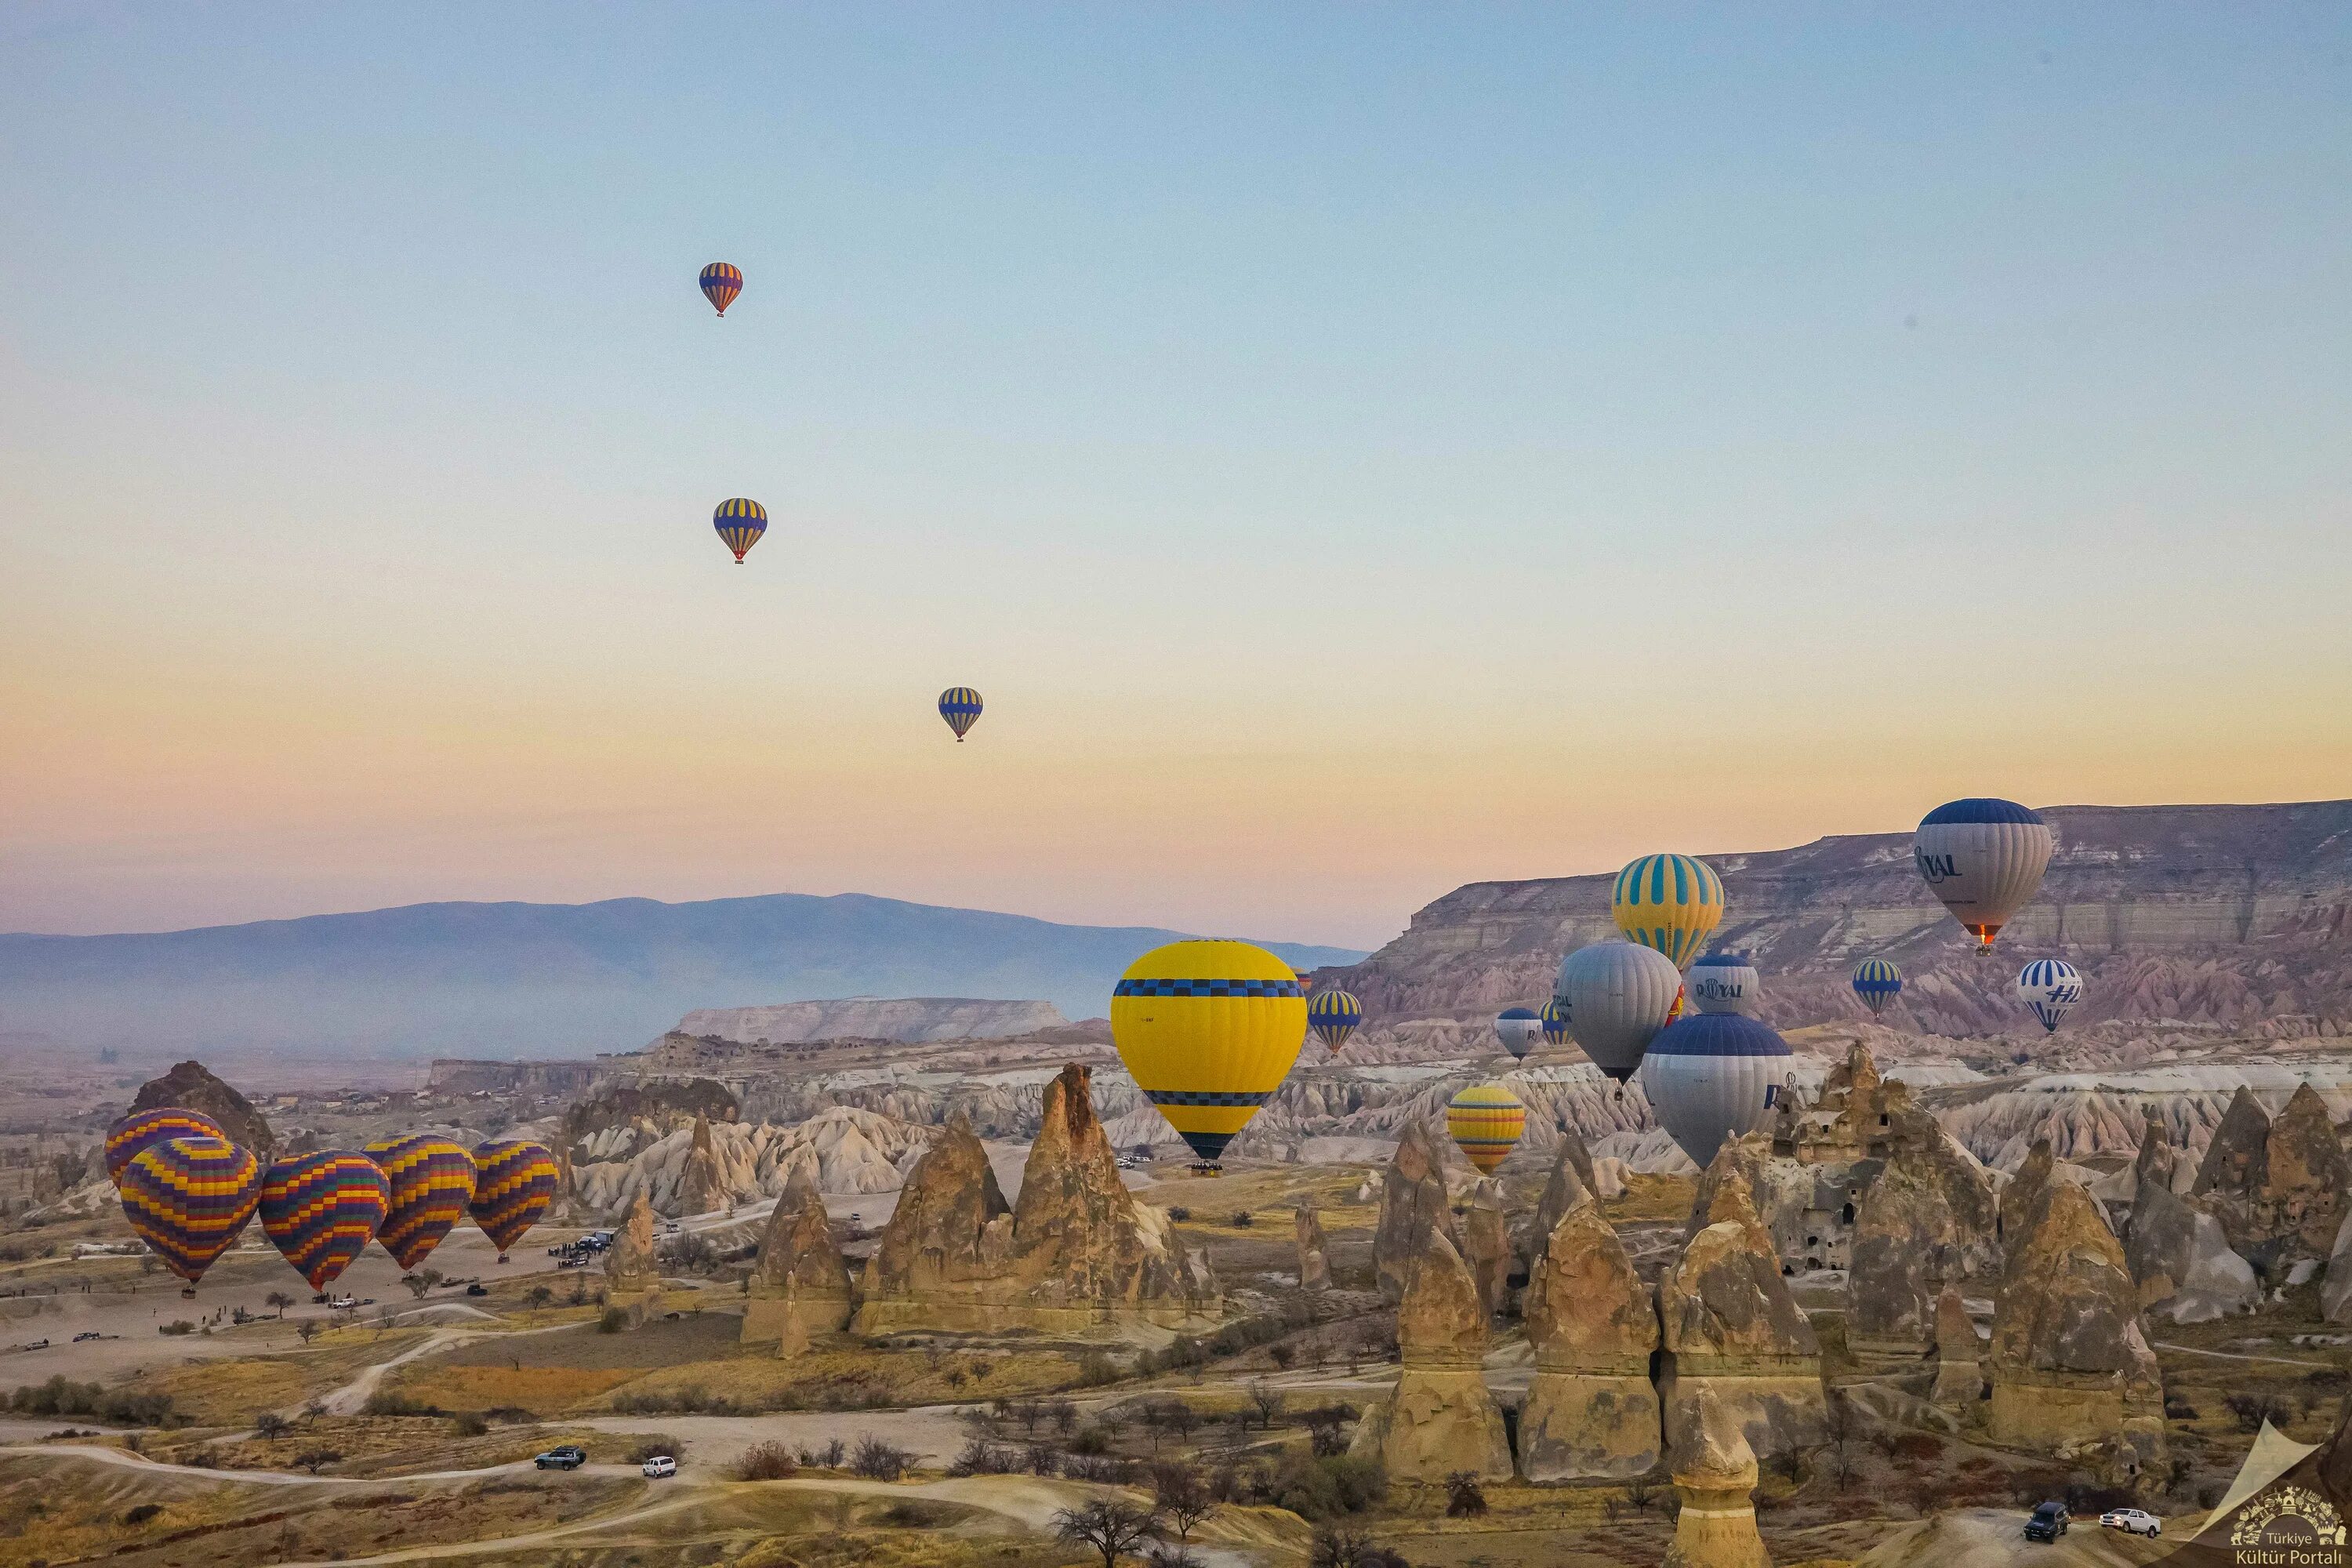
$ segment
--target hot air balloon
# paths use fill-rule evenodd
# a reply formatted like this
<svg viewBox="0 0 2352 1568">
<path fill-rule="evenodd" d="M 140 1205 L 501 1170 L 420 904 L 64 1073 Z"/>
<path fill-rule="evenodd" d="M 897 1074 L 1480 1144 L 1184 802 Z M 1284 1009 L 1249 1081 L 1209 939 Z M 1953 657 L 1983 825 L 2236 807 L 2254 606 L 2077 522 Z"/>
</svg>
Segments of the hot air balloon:
<svg viewBox="0 0 2352 1568">
<path fill-rule="evenodd" d="M 253 1153 L 223 1139 L 205 1136 L 170 1137 L 146 1145 L 124 1168 L 118 1183 L 123 1210 L 133 1230 L 192 1290 L 204 1273 L 233 1243 L 255 1213 L 261 1191 L 261 1166 Z"/>
<path fill-rule="evenodd" d="M 1197 1155 L 1202 1171 L 1214 1172 L 1223 1149 L 1285 1079 L 1303 1042 L 1307 1008 L 1292 969 L 1265 949 L 1236 940 L 1192 940 L 1154 948 L 1129 965 L 1112 994 L 1110 1017 L 1116 1047 L 1139 1088 Z"/>
<path fill-rule="evenodd" d="M 365 1154 L 347 1150 L 325 1150 L 280 1159 L 269 1165 L 260 1190 L 259 1213 L 264 1231 L 290 1265 L 308 1280 L 314 1291 L 325 1289 L 373 1240 L 390 1206 L 390 1184 L 382 1169 Z"/>
<path fill-rule="evenodd" d="M 1502 1084 L 1490 1080 L 1463 1089 L 1449 1101 L 1446 1115 L 1447 1130 L 1473 1164 L 1483 1173 L 1491 1173 L 1518 1142 L 1524 1130 L 1527 1112 L 1522 1100 Z"/>
<path fill-rule="evenodd" d="M 1852 989 L 1874 1016 L 1879 1015 L 1897 998 L 1904 985 L 1900 970 L 1892 961 L 1870 957 L 1858 964 L 1852 977 Z"/>
<path fill-rule="evenodd" d="M 1790 1051 L 1778 1033 L 1758 1020 L 1733 1013 L 1696 1013 L 1663 1030 L 1651 1041 L 1641 1068 L 1641 1083 L 1661 1124 L 1702 1171 L 1711 1163 L 1727 1137 L 1744 1135 L 1759 1127 L 1776 1102 L 1789 1068 Z"/>
<path fill-rule="evenodd" d="M 1651 1038 L 1663 1028 L 1681 992 L 1681 974 L 1671 961 L 1654 949 L 1624 942 L 1609 942 L 1579 948 L 1562 959 L 1555 986 L 1555 999 L 1569 1011 L 1575 1039 L 1604 1074 L 1622 1085 L 1633 1074 Z"/>
<path fill-rule="evenodd" d="M 2049 1034 L 2053 1032 L 2084 993 L 2083 978 L 2072 964 L 2062 959 L 2040 959 L 2026 964 L 2019 974 L 2015 987 L 2020 1000 L 2029 1006 Z"/>
<path fill-rule="evenodd" d="M 1333 1057 L 1337 1056 L 1364 1016 L 1360 1001 L 1349 992 L 1337 988 L 1325 990 L 1312 996 L 1307 1010 L 1307 1023 Z"/>
<path fill-rule="evenodd" d="M 1744 954 L 1715 952 L 1696 960 L 1690 968 L 1685 984 L 1688 1001 L 1701 1013 L 1726 1013 L 1752 1016 L 1760 1004 L 1760 980 L 1752 963 Z"/>
<path fill-rule="evenodd" d="M 198 1111 L 169 1107 L 131 1111 L 110 1125 L 103 1140 L 103 1159 L 110 1181 L 120 1186 L 122 1171 L 147 1146 L 172 1137 L 207 1137 L 228 1142 L 227 1134 L 213 1119 Z"/>
<path fill-rule="evenodd" d="M 1989 952 L 1999 931 L 2036 893 L 2053 852 L 2054 837 L 2040 815 L 2016 803 L 1985 796 L 1949 801 L 1922 819 L 1915 838 L 1915 860 L 1927 885 L 1964 929 L 1979 941 L 1979 952 Z"/>
<path fill-rule="evenodd" d="M 744 276 L 737 266 L 724 262 L 713 262 L 704 267 L 699 276 L 699 288 L 721 317 L 741 290 Z"/>
<path fill-rule="evenodd" d="M 980 717 L 982 710 L 982 700 L 975 689 L 959 686 L 948 689 L 940 695 L 938 710 L 960 744 Z M 1297 973 L 1285 969 L 1296 981 Z"/>
<path fill-rule="evenodd" d="M 1542 1027 L 1539 1016 L 1534 1010 L 1524 1007 L 1512 1007 L 1502 1012 L 1495 1020 L 1494 1028 L 1501 1046 L 1515 1060 L 1524 1059 L 1540 1036 Z"/>
<path fill-rule="evenodd" d="M 552 1153 L 540 1143 L 520 1140 L 497 1140 L 478 1145 L 471 1154 L 478 1173 L 470 1210 L 475 1221 L 499 1248 L 499 1262 L 505 1263 L 509 1247 L 533 1225 L 542 1218 L 553 1203 L 561 1184 L 561 1169 Z"/>
<path fill-rule="evenodd" d="M 744 498 L 733 498 L 720 503 L 713 514 L 714 528 L 724 543 L 733 552 L 737 564 L 741 565 L 749 551 L 763 536 L 768 525 L 768 513 L 760 502 Z"/>
<path fill-rule="evenodd" d="M 1698 858 L 1680 854 L 1655 854 L 1634 859 L 1622 869 L 1612 888 L 1612 913 L 1617 926 L 1630 940 L 1660 952 L 1680 968 L 1690 962 L 1722 917 L 1725 903 L 1722 885 L 1715 872 Z"/>
<path fill-rule="evenodd" d="M 414 1271 L 458 1220 L 466 1216 L 476 1188 L 477 1171 L 469 1153 L 453 1142 L 428 1134 L 412 1134 L 405 1137 L 368 1143 L 364 1152 L 383 1169 L 390 1184 L 391 1202 L 377 1238 L 404 1271 Z"/>
<path fill-rule="evenodd" d="M 1538 1016 L 1543 1039 L 1548 1046 L 1558 1047 L 1567 1043 L 1571 1034 L 1570 1013 L 1566 1004 L 1556 997 L 1546 1005 Z"/>
</svg>

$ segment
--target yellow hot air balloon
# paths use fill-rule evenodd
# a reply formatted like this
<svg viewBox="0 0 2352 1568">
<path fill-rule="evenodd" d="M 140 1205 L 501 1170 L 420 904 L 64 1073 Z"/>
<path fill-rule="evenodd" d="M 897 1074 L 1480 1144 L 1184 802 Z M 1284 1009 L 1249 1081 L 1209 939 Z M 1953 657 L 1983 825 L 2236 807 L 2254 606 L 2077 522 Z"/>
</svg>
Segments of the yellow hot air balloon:
<svg viewBox="0 0 2352 1568">
<path fill-rule="evenodd" d="M 1239 941 L 1195 940 L 1171 943 L 1147 952 L 1129 966 L 1115 988 L 1109 1010 L 1116 1047 L 1139 1088 L 1211 1171 L 1225 1147 L 1285 1079 L 1303 1045 L 1307 1007 L 1294 969 L 1263 948 Z"/>
<path fill-rule="evenodd" d="M 1635 859 L 1622 869 L 1612 885 L 1612 913 L 1616 924 L 1629 940 L 1659 952 L 1681 968 L 1686 969 L 1723 915 L 1725 901 L 1722 883 L 1712 869 L 1696 858 L 1677 854 L 1654 854 Z"/>
<path fill-rule="evenodd" d="M 1524 1131 L 1526 1116 L 1524 1102 L 1503 1084 L 1491 1080 L 1461 1090 L 1448 1103 L 1446 1116 L 1447 1131 L 1474 1165 L 1483 1173 L 1491 1173 L 1517 1143 Z"/>
</svg>

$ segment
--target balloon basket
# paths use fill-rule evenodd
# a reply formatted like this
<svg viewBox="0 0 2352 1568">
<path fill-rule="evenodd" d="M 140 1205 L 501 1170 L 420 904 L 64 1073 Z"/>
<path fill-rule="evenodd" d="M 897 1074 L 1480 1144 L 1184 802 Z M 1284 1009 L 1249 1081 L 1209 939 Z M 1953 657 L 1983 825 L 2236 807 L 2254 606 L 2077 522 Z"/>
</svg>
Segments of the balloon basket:
<svg viewBox="0 0 2352 1568">
<path fill-rule="evenodd" d="M 179 1294 L 184 1299 L 194 1299 L 197 1293 L 194 1285 L 184 1285 Z"/>
<path fill-rule="evenodd" d="M 498 1255 L 496 1261 L 499 1265 L 505 1265 L 509 1263 L 509 1259 L 508 1254 L 502 1252 Z"/>
<path fill-rule="evenodd" d="M 1196 1163 L 1188 1167 L 1194 1175 L 1207 1177 L 1222 1177 L 1222 1166 L 1214 1163 Z"/>
</svg>

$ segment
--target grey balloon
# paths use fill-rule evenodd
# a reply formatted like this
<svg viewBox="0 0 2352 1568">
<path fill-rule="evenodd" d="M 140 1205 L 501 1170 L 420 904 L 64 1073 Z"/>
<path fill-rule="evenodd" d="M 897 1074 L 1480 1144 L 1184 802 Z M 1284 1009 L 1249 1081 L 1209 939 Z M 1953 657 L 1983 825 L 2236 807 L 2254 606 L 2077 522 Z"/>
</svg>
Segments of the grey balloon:
<svg viewBox="0 0 2352 1568">
<path fill-rule="evenodd" d="M 1635 1072 L 1651 1040 L 1664 1026 L 1682 983 L 1682 974 L 1673 962 L 1652 948 L 1615 940 L 1578 949 L 1562 958 L 1553 995 L 1570 1010 L 1573 1037 L 1605 1075 L 1622 1084 Z"/>
<path fill-rule="evenodd" d="M 1791 1064 L 1790 1051 L 1779 1034 L 1757 1020 L 1736 1014 L 1687 1014 L 1655 1037 L 1642 1062 L 1639 1080 L 1661 1124 L 1697 1166 L 1706 1168 L 1727 1138 L 1744 1136 L 1765 1124 L 1785 1086 Z"/>
<path fill-rule="evenodd" d="M 1760 1005 L 1760 982 L 1757 971 L 1744 954 L 1711 953 L 1696 961 L 1688 971 L 1685 992 L 1689 1004 L 1705 1013 L 1731 1013 L 1753 1016 Z"/>
</svg>

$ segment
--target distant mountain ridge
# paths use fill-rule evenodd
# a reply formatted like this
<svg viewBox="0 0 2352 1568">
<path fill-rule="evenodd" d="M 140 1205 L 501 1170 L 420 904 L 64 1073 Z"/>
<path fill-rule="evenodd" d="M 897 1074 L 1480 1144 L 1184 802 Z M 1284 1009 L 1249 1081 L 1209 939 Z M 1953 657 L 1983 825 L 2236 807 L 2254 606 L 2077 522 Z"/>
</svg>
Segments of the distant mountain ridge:
<svg viewBox="0 0 2352 1568">
<path fill-rule="evenodd" d="M 2073 1032 L 2105 1020 L 2153 1025 L 2168 1020 L 2285 1037 L 2352 1035 L 2352 800 L 2282 805 L 2042 808 L 2058 845 L 2038 895 L 2001 932 L 1993 956 L 1983 958 L 1924 886 L 1912 862 L 1912 833 L 1830 837 L 1784 850 L 1706 855 L 1725 883 L 1727 912 L 1708 947 L 1751 954 L 1762 976 L 1762 1016 L 1781 1027 L 1867 1016 L 1847 987 L 1852 966 L 1864 955 L 1892 957 L 1905 970 L 1906 990 L 1885 1023 L 1951 1035 L 2038 1031 L 2011 992 L 2019 968 L 2032 956 L 2063 955 L 2084 973 L 2087 993 L 2065 1026 Z M 1474 1014 L 1548 997 L 1559 958 L 1577 946 L 1618 936 L 1609 910 L 1611 874 L 1465 885 L 1423 907 L 1400 936 L 1354 968 L 1322 977 L 1360 995 L 1375 1035 L 1382 1022 Z"/>
<path fill-rule="evenodd" d="M 1141 952 L 1187 934 L 1157 929 L 1080 926 L 859 895 L 776 895 L 677 903 L 631 898 L 583 905 L 450 902 L 159 933 L 89 936 L 0 935 L 0 1034 L 46 1032 L 72 1048 L 267 1049 L 390 1056 L 540 1056 L 638 1048 L 689 1011 L 856 996 L 1045 1000 L 1072 1018 L 1104 1015 L 1115 979 Z M 1360 952 L 1306 944 L 1263 944 L 1300 968 L 1352 963 Z"/>
</svg>

